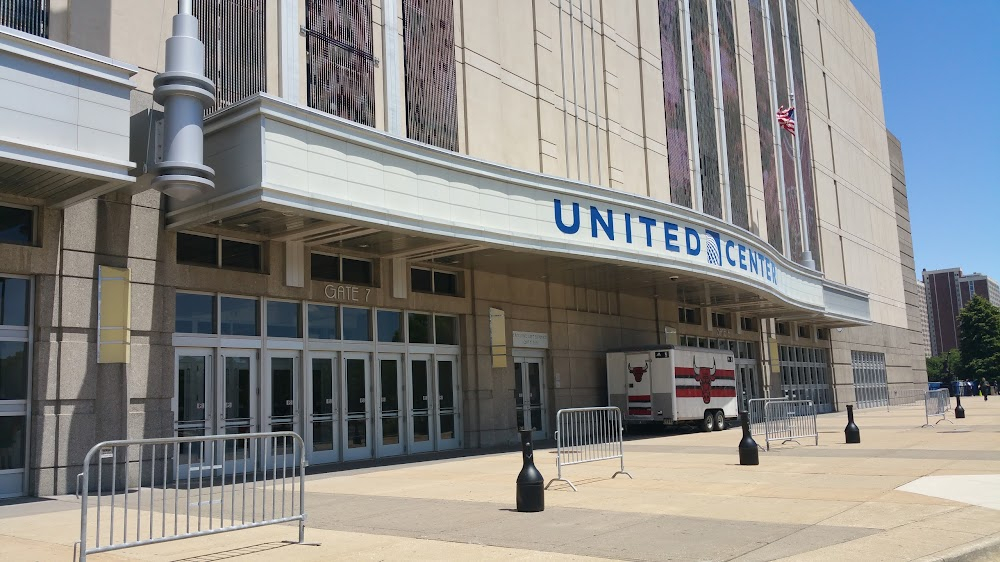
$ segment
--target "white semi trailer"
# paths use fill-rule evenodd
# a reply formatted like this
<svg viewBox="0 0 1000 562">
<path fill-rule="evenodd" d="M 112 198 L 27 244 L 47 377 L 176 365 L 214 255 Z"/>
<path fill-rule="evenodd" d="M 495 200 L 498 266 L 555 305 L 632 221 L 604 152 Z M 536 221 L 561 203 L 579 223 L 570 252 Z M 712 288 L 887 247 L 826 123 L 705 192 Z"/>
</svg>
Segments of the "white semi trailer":
<svg viewBox="0 0 1000 562">
<path fill-rule="evenodd" d="M 611 351 L 607 355 L 607 373 L 609 404 L 621 409 L 626 424 L 643 424 L 656 423 L 669 424 L 698 423 L 703 431 L 724 430 L 728 421 L 735 421 L 738 415 L 737 388 L 734 357 L 731 351 L 666 345 L 662 346 Z"/>
</svg>

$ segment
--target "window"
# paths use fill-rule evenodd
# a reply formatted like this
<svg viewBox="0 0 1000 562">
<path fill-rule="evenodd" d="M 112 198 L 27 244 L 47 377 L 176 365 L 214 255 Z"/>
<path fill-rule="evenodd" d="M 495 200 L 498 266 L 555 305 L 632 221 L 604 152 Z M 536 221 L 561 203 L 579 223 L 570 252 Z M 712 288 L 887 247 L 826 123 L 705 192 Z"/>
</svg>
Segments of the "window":
<svg viewBox="0 0 1000 562">
<path fill-rule="evenodd" d="M 741 317 L 740 320 L 741 331 L 756 331 L 756 324 L 753 318 L 747 317 Z"/>
<path fill-rule="evenodd" d="M 816 328 L 816 338 L 819 340 L 829 340 L 829 330 L 825 328 Z"/>
<path fill-rule="evenodd" d="M 212 267 L 217 267 L 218 263 L 218 245 L 216 237 L 197 235 L 185 233 L 177 233 L 177 247 L 176 251 L 177 263 L 192 265 L 202 265 Z"/>
<path fill-rule="evenodd" d="M 28 343 L 21 341 L 0 341 L 0 400 L 27 400 L 28 369 Z"/>
<path fill-rule="evenodd" d="M 776 325 L 776 334 L 780 336 L 789 336 L 790 334 L 789 326 L 787 322 L 777 322 Z"/>
<path fill-rule="evenodd" d="M 329 340 L 338 339 L 339 335 L 338 330 L 338 307 L 334 306 L 309 304 L 307 308 L 308 318 L 308 336 L 312 339 L 320 339 Z"/>
<path fill-rule="evenodd" d="M 34 240 L 34 211 L 30 208 L 26 208 L 6 206 L 0 206 L 0 243 L 27 245 L 33 244 Z"/>
<path fill-rule="evenodd" d="M 851 355 L 856 407 L 863 408 L 885 406 L 889 405 L 889 396 L 885 355 L 881 353 L 864 352 L 852 350 Z"/>
<path fill-rule="evenodd" d="M 372 261 L 342 257 L 342 281 L 346 283 L 352 283 L 366 285 L 371 285 L 373 277 L 373 266 Z"/>
<path fill-rule="evenodd" d="M 198 0 L 193 3 L 193 13 L 198 18 L 200 35 L 205 46 L 205 75 L 214 83 L 216 90 L 216 103 L 207 113 L 213 113 L 260 92 L 266 91 L 266 51 L 267 43 L 265 30 L 266 20 L 265 0 Z"/>
<path fill-rule="evenodd" d="M 458 317 L 450 316 L 434 315 L 435 329 L 435 343 L 442 345 L 458 345 L 459 341 L 458 332 Z"/>
<path fill-rule="evenodd" d="M 42 37 L 48 38 L 49 16 L 47 7 L 48 1 L 44 0 L 0 0 L 0 25 L 7 26 L 26 33 Z M 0 435 L 5 435 L 1 429 Z"/>
<path fill-rule="evenodd" d="M 261 248 L 260 244 L 225 239 L 221 239 L 221 266 L 225 268 L 252 271 L 256 272 L 261 271 Z"/>
<path fill-rule="evenodd" d="M 215 236 L 187 233 L 177 233 L 176 259 L 179 264 L 215 267 L 256 272 L 262 271 L 262 260 L 261 245 L 257 243 L 226 239 Z"/>
<path fill-rule="evenodd" d="M 362 308 L 343 307 L 343 339 L 355 341 L 372 341 L 371 324 L 371 310 Z"/>
<path fill-rule="evenodd" d="M 700 319 L 700 309 L 696 309 L 680 307 L 678 309 L 678 319 L 680 323 L 697 325 L 701 324 Z"/>
<path fill-rule="evenodd" d="M 220 300 L 221 335 L 248 336 L 260 336 L 259 321 L 259 304 L 257 299 L 248 298 L 230 297 L 222 296 Z"/>
<path fill-rule="evenodd" d="M 313 280 L 330 281 L 340 281 L 340 257 L 323 254 L 311 253 L 311 276 Z"/>
<path fill-rule="evenodd" d="M 712 315 L 712 326 L 716 328 L 720 328 L 727 329 L 731 327 L 730 323 L 730 319 L 728 314 L 720 313 L 714 313 L 713 311 Z"/>
<path fill-rule="evenodd" d="M 28 326 L 30 318 L 30 309 L 29 305 L 30 293 L 30 283 L 28 279 L 0 277 L 0 325 L 7 326 Z"/>
<path fill-rule="evenodd" d="M 404 335 L 402 327 L 402 313 L 398 311 L 381 310 L 377 311 L 378 337 L 378 342 L 403 342 Z"/>
<path fill-rule="evenodd" d="M 799 325 L 797 329 L 798 337 L 806 339 L 811 338 L 811 328 L 808 326 L 803 326 Z"/>
<path fill-rule="evenodd" d="M 175 332 L 179 333 L 202 334 L 216 334 L 216 320 L 215 299 L 214 295 L 197 294 L 177 292 L 175 298 Z"/>
<path fill-rule="evenodd" d="M 296 338 L 301 337 L 300 306 L 298 302 L 279 301 L 269 300 L 267 303 L 267 337 Z"/>
<path fill-rule="evenodd" d="M 423 313 L 408 313 L 408 329 L 409 343 L 431 343 L 431 315 Z"/>
<path fill-rule="evenodd" d="M 431 293 L 435 294 L 455 296 L 459 295 L 459 277 L 457 273 L 415 267 L 411 269 L 411 290 L 415 292 Z"/>
</svg>

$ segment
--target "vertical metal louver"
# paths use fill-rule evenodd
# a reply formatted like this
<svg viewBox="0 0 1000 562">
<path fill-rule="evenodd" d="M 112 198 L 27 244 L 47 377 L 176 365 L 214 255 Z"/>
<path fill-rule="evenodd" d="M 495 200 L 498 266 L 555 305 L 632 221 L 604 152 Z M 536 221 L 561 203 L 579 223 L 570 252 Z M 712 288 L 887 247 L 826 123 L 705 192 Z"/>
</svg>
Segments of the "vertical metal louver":
<svg viewBox="0 0 1000 562">
<path fill-rule="evenodd" d="M 374 69 L 377 62 L 373 54 L 372 6 L 370 0 L 307 0 L 307 19 L 306 26 L 308 62 L 308 90 L 309 106 L 368 126 L 375 126 Z"/>
<path fill-rule="evenodd" d="M 670 187 L 670 202 L 692 208 L 691 177 L 689 162 L 688 132 L 683 83 L 684 55 L 682 49 L 681 29 L 679 8 L 677 0 L 659 0 L 660 45 L 662 69 L 668 162 L 668 175 Z"/>
<path fill-rule="evenodd" d="M 780 198 L 776 165 L 773 122 L 776 109 L 772 107 L 770 99 L 768 55 L 765 34 L 765 21 L 762 0 L 749 0 L 750 14 L 751 39 L 757 108 L 757 120 L 759 129 L 764 201 L 768 244 L 783 252 L 783 236 Z"/>
<path fill-rule="evenodd" d="M 208 78 L 212 80 L 216 88 L 216 103 L 205 112 L 211 114 L 266 90 L 266 19 L 265 0 L 193 0 L 193 13 L 198 18 L 201 38 L 205 46 L 206 60 L 205 71 Z"/>
<path fill-rule="evenodd" d="M 453 0 L 403 0 L 405 63 L 405 81 L 407 124 L 407 136 L 412 139 L 453 151 L 458 151 L 456 72 L 455 65 L 453 7 Z"/>
<path fill-rule="evenodd" d="M 791 60 L 791 71 L 796 99 L 796 127 L 797 133 L 794 141 L 800 144 L 799 164 L 801 168 L 801 176 L 804 204 L 804 227 L 817 271 L 822 270 L 816 208 L 815 190 L 812 173 L 808 106 L 803 67 L 796 2 L 790 0 L 787 4 L 788 29 Z"/>
<path fill-rule="evenodd" d="M 723 215 L 722 188 L 720 180 L 718 147 L 717 142 L 718 136 L 713 85 L 713 61 L 711 23 L 708 0 L 690 0 L 691 31 L 693 62 L 693 81 L 695 97 L 699 161 L 701 177 L 703 212 L 721 219 Z"/>
<path fill-rule="evenodd" d="M 732 215 L 730 222 L 745 229 L 749 229 L 744 150 L 742 127 L 740 94 L 732 0 L 717 0 L 717 13 L 719 25 L 721 80 L 721 85 L 725 131 L 725 143 L 729 160 L 728 177 Z"/>
<path fill-rule="evenodd" d="M 23 32 L 42 37 L 48 37 L 48 29 L 49 17 L 48 0 L 0 0 L 0 25 L 9 27 Z"/>
</svg>

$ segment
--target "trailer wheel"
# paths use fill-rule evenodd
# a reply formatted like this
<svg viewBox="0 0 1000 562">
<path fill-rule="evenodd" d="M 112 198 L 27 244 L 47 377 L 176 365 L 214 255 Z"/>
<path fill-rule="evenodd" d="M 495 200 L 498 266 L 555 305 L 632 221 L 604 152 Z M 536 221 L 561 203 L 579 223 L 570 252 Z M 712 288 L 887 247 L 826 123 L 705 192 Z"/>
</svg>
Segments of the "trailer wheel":
<svg viewBox="0 0 1000 562">
<path fill-rule="evenodd" d="M 714 430 L 715 424 L 715 416 L 711 410 L 707 410 L 704 414 L 703 422 L 701 427 L 703 432 L 710 432 Z"/>
<path fill-rule="evenodd" d="M 715 414 L 714 419 L 715 431 L 722 431 L 726 429 L 726 422 L 724 412 L 718 409 Z"/>
</svg>

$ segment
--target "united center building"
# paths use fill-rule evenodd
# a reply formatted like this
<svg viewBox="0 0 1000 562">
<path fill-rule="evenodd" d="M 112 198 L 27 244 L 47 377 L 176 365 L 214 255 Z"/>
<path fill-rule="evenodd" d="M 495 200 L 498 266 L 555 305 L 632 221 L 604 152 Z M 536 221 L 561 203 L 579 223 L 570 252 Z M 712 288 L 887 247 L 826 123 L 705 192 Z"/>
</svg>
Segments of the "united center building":
<svg viewBox="0 0 1000 562">
<path fill-rule="evenodd" d="M 813 400 L 823 412 L 882 401 L 892 391 L 926 383 L 901 152 L 886 131 L 874 34 L 849 2 L 778 0 L 503 0 L 33 0 L 0 2 L 0 496 L 71 492 L 86 451 L 100 440 L 285 430 L 300 432 L 313 465 L 514 443 L 520 426 L 551 438 L 558 408 L 607 404 L 605 353 L 612 348 L 662 344 L 731 349 L 737 358 L 741 399 L 771 395 Z M 779 125 L 778 113 L 793 106 L 794 134 Z"/>
</svg>

